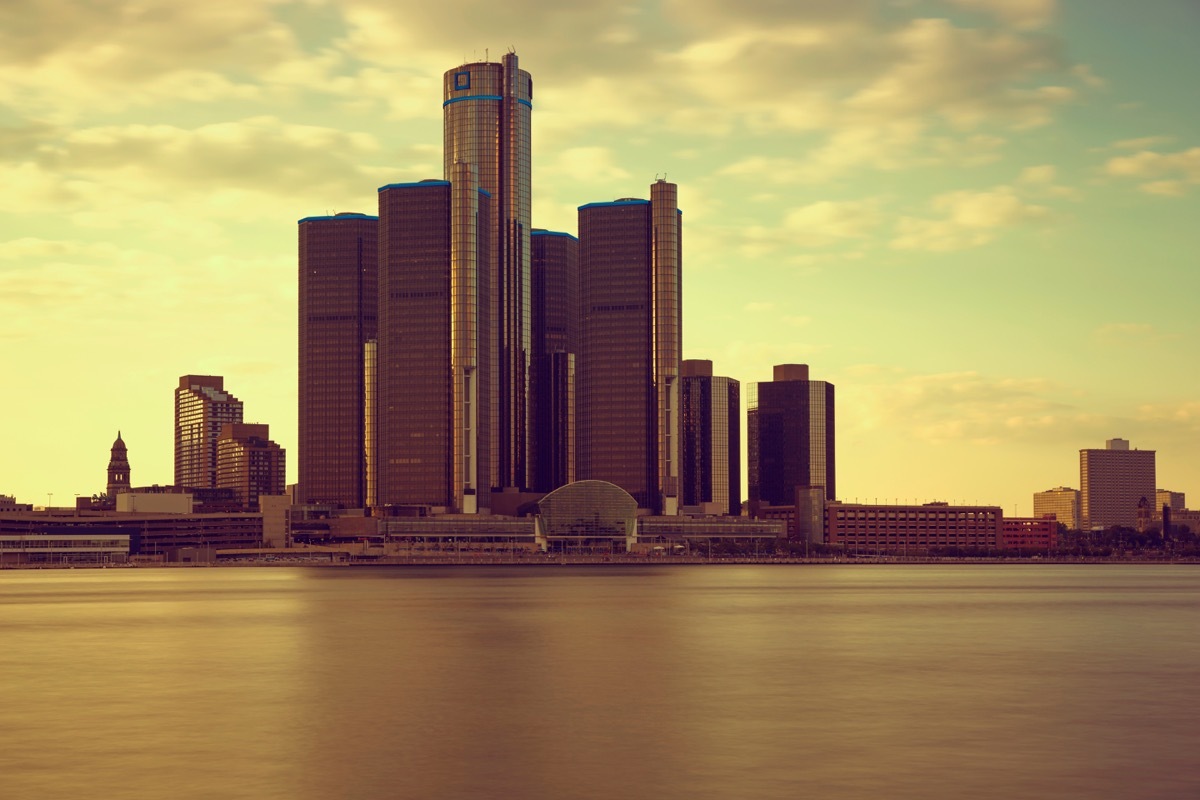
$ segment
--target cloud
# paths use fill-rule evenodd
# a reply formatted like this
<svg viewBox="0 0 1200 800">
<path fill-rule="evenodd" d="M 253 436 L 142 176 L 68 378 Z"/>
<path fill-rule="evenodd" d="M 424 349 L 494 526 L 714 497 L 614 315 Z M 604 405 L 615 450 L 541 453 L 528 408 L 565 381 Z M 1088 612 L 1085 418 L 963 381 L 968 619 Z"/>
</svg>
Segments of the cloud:
<svg viewBox="0 0 1200 800">
<path fill-rule="evenodd" d="M 1143 150 L 1161 144 L 1172 142 L 1174 137 L 1164 136 L 1147 136 L 1121 140 L 1114 142 L 1111 146 L 1118 149 Z"/>
<path fill-rule="evenodd" d="M 891 245 L 894 249 L 907 250 L 952 251 L 983 245 L 993 240 L 999 229 L 1016 226 L 1049 217 L 1049 208 L 1024 202 L 1010 186 L 1000 186 L 984 191 L 955 191 L 936 196 L 930 202 L 930 209 L 940 214 L 935 218 L 902 216 L 896 221 L 895 232 Z"/>
<path fill-rule="evenodd" d="M 1159 331 L 1154 325 L 1147 323 L 1120 322 L 1102 324 L 1093 330 L 1092 336 L 1095 341 L 1103 345 L 1110 346 L 1133 347 L 1137 348 L 1177 338 L 1175 334 L 1170 334 Z"/>
<path fill-rule="evenodd" d="M 1187 187 L 1200 184 L 1200 146 L 1172 153 L 1164 153 L 1148 150 L 1142 150 L 1132 155 L 1114 157 L 1105 164 L 1106 173 L 1115 177 L 1142 179 L 1147 178 L 1162 178 L 1162 180 L 1147 181 L 1138 185 L 1141 190 L 1148 193 L 1171 196 L 1180 196 L 1187 193 Z"/>
<path fill-rule="evenodd" d="M 617 165 L 614 152 L 610 148 L 600 147 L 574 147 L 560 151 L 550 170 L 556 178 L 567 178 L 573 181 L 607 183 L 628 178 L 630 173 Z"/>
<path fill-rule="evenodd" d="M 1046 27 L 1053 21 L 1057 8 L 1057 0 L 945 0 L 956 7 L 989 14 L 1004 24 L 1023 30 L 1034 30 Z"/>
<path fill-rule="evenodd" d="M 1053 182 L 1056 174 L 1056 168 L 1052 165 L 1038 165 L 1024 168 L 1018 178 L 1018 183 L 1033 184 L 1049 184 Z"/>
<path fill-rule="evenodd" d="M 879 224 L 880 218 L 877 200 L 855 201 L 832 201 L 824 200 L 793 209 L 786 213 L 783 222 L 784 229 L 795 236 L 799 242 L 814 245 L 829 244 L 840 240 L 862 238 L 869 235 Z"/>
</svg>

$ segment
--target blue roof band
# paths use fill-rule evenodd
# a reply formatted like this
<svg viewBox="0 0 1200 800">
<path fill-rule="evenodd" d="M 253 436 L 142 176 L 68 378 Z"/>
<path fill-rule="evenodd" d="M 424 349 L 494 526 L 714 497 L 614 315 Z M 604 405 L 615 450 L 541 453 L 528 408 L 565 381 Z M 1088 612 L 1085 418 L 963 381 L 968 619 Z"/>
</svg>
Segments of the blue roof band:
<svg viewBox="0 0 1200 800">
<path fill-rule="evenodd" d="M 649 205 L 650 201 L 642 199 L 636 199 L 632 200 L 622 200 L 606 202 L 601 202 L 589 203 L 578 207 L 579 210 L 591 208 L 620 206 Z"/>
<path fill-rule="evenodd" d="M 453 103 L 474 100 L 479 100 L 500 101 L 504 99 L 501 95 L 469 95 L 465 96 L 451 98 L 444 101 L 443 108 Z M 517 102 L 532 109 L 532 105 L 531 101 L 523 99 L 518 99 Z"/>
<path fill-rule="evenodd" d="M 337 220 L 342 219 L 371 220 L 377 221 L 379 218 L 375 216 L 358 213 L 343 213 L 343 214 L 320 216 L 312 216 L 300 219 L 297 224 L 301 224 L 312 221 Z"/>
<path fill-rule="evenodd" d="M 379 187 L 378 192 L 382 192 L 389 189 L 400 188 L 426 187 L 435 186 L 449 186 L 451 182 L 443 180 L 425 180 L 425 181 L 402 183 L 394 183 Z"/>
<path fill-rule="evenodd" d="M 578 241 L 577 237 L 571 234 L 564 232 L 541 230 L 536 230 L 531 232 L 530 236 L 548 236 L 563 237 Z"/>
</svg>

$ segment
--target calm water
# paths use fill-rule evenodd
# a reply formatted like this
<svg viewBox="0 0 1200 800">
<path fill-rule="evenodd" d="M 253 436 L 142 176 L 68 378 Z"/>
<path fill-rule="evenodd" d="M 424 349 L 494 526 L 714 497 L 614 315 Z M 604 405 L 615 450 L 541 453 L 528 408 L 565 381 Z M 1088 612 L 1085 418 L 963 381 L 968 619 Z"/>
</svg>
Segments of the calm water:
<svg viewBox="0 0 1200 800">
<path fill-rule="evenodd" d="M 853 566 L 808 567 L 309 569 L 300 568 L 19 571 L 0 572 L 0 798 L 39 798 L 790 798 L 1200 798 L 1200 568 L 1163 566 Z"/>
</svg>

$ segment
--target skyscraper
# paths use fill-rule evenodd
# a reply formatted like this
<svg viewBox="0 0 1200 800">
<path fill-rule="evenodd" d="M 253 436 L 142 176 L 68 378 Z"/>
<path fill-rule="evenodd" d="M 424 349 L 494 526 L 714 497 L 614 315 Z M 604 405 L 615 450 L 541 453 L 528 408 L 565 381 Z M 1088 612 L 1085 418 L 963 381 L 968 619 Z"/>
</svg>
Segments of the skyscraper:
<svg viewBox="0 0 1200 800">
<path fill-rule="evenodd" d="M 378 217 L 354 213 L 343 213 L 332 216 L 309 217 L 299 221 L 298 477 L 300 502 L 329 504 L 345 508 L 365 507 L 365 404 L 364 347 L 376 336 L 377 298 Z"/>
<path fill-rule="evenodd" d="M 834 386 L 828 382 L 809 380 L 808 365 L 787 364 L 774 366 L 772 382 L 751 383 L 748 401 L 748 483 L 750 504 L 756 507 L 762 504 L 789 505 L 796 503 L 796 487 L 823 487 L 825 500 L 836 500 L 834 417 Z"/>
<path fill-rule="evenodd" d="M 565 233 L 535 229 L 531 235 L 532 251 L 531 271 L 532 297 L 531 316 L 532 339 L 531 384 L 529 411 L 535 433 L 531 465 L 532 489 L 546 493 L 575 480 L 576 430 L 575 402 L 578 356 L 580 348 L 578 238 Z"/>
<path fill-rule="evenodd" d="M 489 506 L 489 434 L 493 419 L 487 412 L 487 388 L 492 366 L 485 356 L 491 337 L 487 237 L 476 235 L 490 223 L 490 196 L 478 187 L 469 164 L 459 163 L 451 180 L 387 185 L 379 189 L 379 318 L 376 357 L 377 382 L 374 400 L 375 499 L 380 506 L 419 507 L 432 511 L 473 513 Z"/>
<path fill-rule="evenodd" d="M 127 449 L 119 430 L 118 435 L 111 448 L 110 459 L 107 470 L 107 479 L 106 494 L 110 503 L 115 502 L 117 494 L 129 491 L 131 486 L 130 469 L 127 454 Z"/>
<path fill-rule="evenodd" d="M 1043 492 L 1035 493 L 1033 497 L 1033 512 L 1035 517 L 1039 517 L 1049 514 L 1054 514 L 1057 522 L 1061 523 L 1069 530 L 1078 530 L 1080 526 L 1080 490 L 1064 487 L 1057 487 Z"/>
<path fill-rule="evenodd" d="M 651 200 L 630 199 L 588 204 L 579 208 L 579 227 L 582 352 L 578 395 L 578 478 L 606 480 L 628 491 L 641 507 L 668 516 L 677 513 L 679 494 L 679 375 L 681 356 L 681 223 L 676 186 L 661 179 L 651 186 Z"/>
<path fill-rule="evenodd" d="M 681 371 L 681 388 L 682 484 L 681 503 L 687 509 L 698 509 L 704 513 L 737 515 L 741 512 L 740 449 L 740 383 L 728 377 L 713 376 L 711 360 L 683 360 Z"/>
<path fill-rule="evenodd" d="M 531 349 L 530 288 L 531 138 L 532 81 L 528 72 L 519 69 L 517 55 L 509 51 L 499 62 L 469 62 L 446 72 L 444 76 L 444 179 L 451 182 L 471 180 L 490 195 L 492 208 L 486 225 L 479 230 L 486 241 L 486 281 L 492 289 L 488 301 L 493 334 L 476 358 L 494 364 L 477 396 L 488 404 L 479 415 L 489 417 L 488 478 L 482 489 L 529 487 L 530 429 L 527 411 Z M 474 193 L 458 192 L 453 196 L 472 206 Z M 466 218 L 471 212 L 454 207 L 454 219 Z"/>
<path fill-rule="evenodd" d="M 175 393 L 175 459 L 174 482 L 176 486 L 195 488 L 216 488 L 216 443 L 224 424 L 243 422 L 243 403 L 224 389 L 222 376 L 185 375 L 181 377 Z"/>
<path fill-rule="evenodd" d="M 1128 441 L 1120 438 L 1107 440 L 1105 449 L 1080 449 L 1080 497 L 1081 527 L 1083 531 L 1120 525 L 1133 528 L 1138 525 L 1138 505 L 1143 501 L 1152 508 L 1156 500 L 1156 451 L 1130 449 Z"/>
</svg>

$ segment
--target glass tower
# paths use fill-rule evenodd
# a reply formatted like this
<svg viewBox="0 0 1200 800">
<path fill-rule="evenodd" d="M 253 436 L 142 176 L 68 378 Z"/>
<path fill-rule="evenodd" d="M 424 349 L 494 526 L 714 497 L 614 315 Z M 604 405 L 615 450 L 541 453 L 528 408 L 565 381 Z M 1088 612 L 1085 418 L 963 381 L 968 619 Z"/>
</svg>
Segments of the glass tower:
<svg viewBox="0 0 1200 800">
<path fill-rule="evenodd" d="M 354 213 L 343 213 L 332 216 L 309 217 L 299 221 L 298 479 L 301 502 L 329 504 L 344 508 L 362 508 L 366 504 L 365 469 L 365 405 L 364 346 L 376 336 L 377 296 L 378 217 Z"/>
<path fill-rule="evenodd" d="M 741 512 L 740 449 L 740 384 L 736 379 L 712 375 L 712 362 L 707 360 L 684 360 L 682 364 L 681 392 L 682 478 L 681 502 L 686 509 L 698 508 L 701 512 L 736 516 Z"/>
<path fill-rule="evenodd" d="M 661 179 L 651 186 L 651 200 L 629 199 L 583 205 L 579 210 L 582 347 L 577 412 L 580 421 L 578 439 L 578 478 L 610 481 L 630 493 L 642 508 L 667 516 L 678 513 L 680 452 L 679 381 L 681 354 L 681 223 L 676 186 Z"/>
<path fill-rule="evenodd" d="M 471 180 L 471 191 L 455 192 L 456 202 L 474 203 L 474 188 L 486 191 L 491 199 L 492 210 L 487 224 L 479 233 L 486 241 L 487 260 L 480 268 L 493 290 L 488 299 L 487 315 L 493 322 L 475 359 L 489 364 L 477 378 L 488 381 L 483 385 L 471 384 L 472 396 L 486 400 L 480 408 L 478 403 L 471 409 L 488 431 L 486 484 L 480 489 L 527 488 L 532 480 L 529 471 L 534 428 L 528 414 L 531 347 L 531 263 L 530 259 L 532 82 L 529 73 L 519 69 L 516 53 L 508 52 L 499 63 L 469 62 L 446 72 L 444 76 L 444 179 L 453 183 Z M 455 207 L 451 214 L 458 220 L 470 211 Z"/>
<path fill-rule="evenodd" d="M 580 350 L 578 239 L 568 234 L 536 229 L 532 234 L 532 349 L 529 412 L 535 433 L 530 470 L 533 490 L 542 492 L 551 491 L 575 480 L 576 428 L 575 421 L 575 398 L 577 361 Z"/>
<path fill-rule="evenodd" d="M 749 500 L 751 504 L 790 505 L 796 503 L 796 488 L 801 487 L 822 487 L 826 500 L 835 501 L 834 386 L 824 381 L 808 380 L 808 366 L 788 364 L 774 367 L 774 381 L 751 384 L 748 402 L 748 478 Z"/>
</svg>

